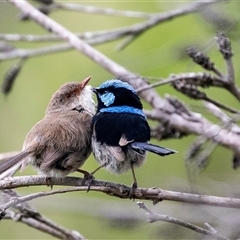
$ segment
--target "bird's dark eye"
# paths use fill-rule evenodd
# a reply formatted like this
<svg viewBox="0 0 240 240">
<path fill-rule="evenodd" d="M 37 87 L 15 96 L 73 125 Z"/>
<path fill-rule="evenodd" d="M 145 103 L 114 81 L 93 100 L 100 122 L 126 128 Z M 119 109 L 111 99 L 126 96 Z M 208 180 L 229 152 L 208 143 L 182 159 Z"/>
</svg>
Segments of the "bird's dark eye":
<svg viewBox="0 0 240 240">
<path fill-rule="evenodd" d="M 81 112 L 85 109 L 84 108 L 80 106 L 78 106 L 72 109 L 72 110 L 76 111 Z"/>
<path fill-rule="evenodd" d="M 99 89 L 98 91 L 99 95 L 103 95 L 109 92 L 107 91 L 109 90 L 103 89 Z"/>
</svg>

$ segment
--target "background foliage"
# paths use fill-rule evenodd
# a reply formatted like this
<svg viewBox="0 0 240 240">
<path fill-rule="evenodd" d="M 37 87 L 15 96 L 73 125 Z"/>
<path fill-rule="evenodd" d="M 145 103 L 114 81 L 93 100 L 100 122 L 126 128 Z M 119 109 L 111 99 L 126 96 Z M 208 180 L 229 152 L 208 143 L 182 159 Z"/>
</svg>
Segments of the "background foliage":
<svg viewBox="0 0 240 240">
<path fill-rule="evenodd" d="M 218 26 L 210 20 L 209 15 L 193 14 L 187 15 L 159 25 L 153 28 L 139 37 L 123 51 L 116 51 L 116 46 L 121 40 L 103 44 L 95 47 L 100 51 L 115 61 L 132 71 L 145 76 L 155 76 L 165 78 L 171 73 L 190 72 L 196 72 L 200 70 L 187 56 L 186 49 L 190 46 L 198 46 L 203 52 L 207 53 L 220 69 L 225 68 L 225 64 L 217 48 L 214 38 L 218 30 L 224 31 L 231 40 L 234 58 L 236 82 L 239 78 L 238 63 L 240 59 L 239 44 L 239 28 L 237 23 L 239 16 L 238 12 L 240 5 L 235 1 L 227 4 L 215 6 L 214 10 L 222 19 L 229 20 L 230 24 Z M 0 93 L 0 152 L 20 150 L 25 137 L 32 126 L 43 117 L 45 109 L 52 94 L 57 90 L 59 86 L 68 81 L 80 81 L 88 76 L 92 76 L 91 85 L 97 86 L 102 82 L 113 77 L 108 73 L 90 60 L 73 50 L 65 52 L 38 57 L 27 60 L 18 78 L 10 95 L 6 96 Z M 33 205 L 43 214 L 68 228 L 77 230 L 90 239 L 150 239 L 197 238 L 200 236 L 187 230 L 165 223 L 146 224 L 143 211 L 138 210 L 134 201 L 111 198 L 102 194 L 90 192 L 86 192 L 56 195 L 33 201 Z M 186 151 L 196 136 L 189 136 L 184 138 L 158 142 L 152 139 L 152 142 L 178 150 L 179 154 L 161 159 L 149 153 L 147 163 L 136 171 L 139 186 L 144 187 L 156 186 L 165 189 L 181 191 L 194 191 L 204 194 L 235 197 L 239 196 L 238 183 L 240 179 L 238 170 L 232 170 L 232 152 L 222 147 L 218 147 L 209 159 L 209 164 L 205 170 L 189 179 L 186 171 L 185 162 Z M 188 205 L 181 203 L 173 203 L 164 201 L 153 207 L 148 203 L 151 208 L 159 212 L 181 218 L 183 220 L 201 224 L 207 222 L 213 225 L 222 233 L 232 232 L 231 226 L 225 224 L 230 219 L 234 220 L 236 225 L 240 220 L 237 210 Z M 73 32 L 93 31 L 127 26 L 143 20 L 136 19 L 59 10 L 49 15 L 54 19 Z M 45 34 L 47 32 L 31 21 L 17 21 L 18 11 L 15 7 L 5 2 L 0 2 L 0 33 Z M 179 7 L 181 2 L 144 1 L 132 2 L 103 2 L 97 1 L 89 3 L 85 1 L 80 4 L 127 10 L 150 12 L 160 12 Z M 51 239 L 50 236 L 32 229 L 24 225 L 10 221 L 0 221 L 0 239 L 38 239 Z M 215 121 L 203 106 L 201 102 L 191 101 L 168 85 L 157 88 L 158 93 L 163 96 L 167 93 L 180 98 L 194 111 L 198 112 Z M 212 88 L 206 91 L 211 97 L 228 105 L 238 109 L 240 103 L 222 89 Z M 95 178 L 124 183 L 130 185 L 132 181 L 131 172 L 118 176 L 112 175 L 102 169 L 96 174 Z M 0 62 L 0 77 L 3 78 L 4 74 L 16 60 Z M 43 43 L 28 43 L 20 42 L 15 44 L 20 48 L 29 48 L 48 45 Z M 97 165 L 92 155 L 83 168 L 91 172 Z M 39 191 L 39 187 L 35 189 L 31 187 L 18 191 L 24 194 Z M 21 175 L 35 174 L 33 168 L 29 167 Z"/>
</svg>

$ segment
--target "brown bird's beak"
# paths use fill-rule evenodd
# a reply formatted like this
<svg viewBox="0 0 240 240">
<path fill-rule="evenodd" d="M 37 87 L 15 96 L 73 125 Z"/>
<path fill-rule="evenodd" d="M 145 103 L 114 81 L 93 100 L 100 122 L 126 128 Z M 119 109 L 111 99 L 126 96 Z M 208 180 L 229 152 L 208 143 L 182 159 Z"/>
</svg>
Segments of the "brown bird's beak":
<svg viewBox="0 0 240 240">
<path fill-rule="evenodd" d="M 68 94 L 70 96 L 72 94 L 77 95 L 81 94 L 82 91 L 88 83 L 90 81 L 91 77 L 90 75 L 89 77 L 88 77 L 78 84 L 74 90 Z"/>
<path fill-rule="evenodd" d="M 90 81 L 91 77 L 92 76 L 90 76 L 86 78 L 81 82 L 80 82 L 76 88 L 72 93 L 74 92 L 76 95 L 79 95 L 88 83 Z"/>
<path fill-rule="evenodd" d="M 86 78 L 80 83 L 81 89 L 85 89 L 83 88 L 87 85 L 91 78 L 91 76 L 90 76 Z"/>
</svg>

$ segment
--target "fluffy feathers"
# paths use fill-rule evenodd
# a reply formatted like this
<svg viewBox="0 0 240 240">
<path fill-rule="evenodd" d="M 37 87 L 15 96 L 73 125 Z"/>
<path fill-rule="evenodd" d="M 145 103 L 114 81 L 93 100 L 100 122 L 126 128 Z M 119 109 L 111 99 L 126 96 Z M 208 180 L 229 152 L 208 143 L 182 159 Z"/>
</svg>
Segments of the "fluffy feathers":
<svg viewBox="0 0 240 240">
<path fill-rule="evenodd" d="M 32 128 L 27 135 L 23 145 L 23 150 L 21 153 L 4 163 L 0 164 L 0 173 L 2 173 L 20 161 L 23 161 L 21 169 L 30 163 L 37 169 L 39 173 L 47 176 L 48 177 L 63 177 L 76 170 L 82 166 L 90 154 L 91 153 L 92 117 L 94 113 L 94 102 L 92 98 L 92 92 L 91 87 L 86 85 L 90 81 L 90 76 L 80 83 L 76 82 L 67 83 L 60 87 L 60 89 L 54 93 L 48 105 L 46 112 L 45 117 Z"/>
<path fill-rule="evenodd" d="M 162 156 L 168 155 L 176 152 L 172 150 L 148 143 L 150 139 L 150 129 L 145 116 L 142 110 L 142 104 L 133 87 L 127 83 L 115 79 L 107 81 L 102 84 L 97 88 L 94 89 L 98 100 L 97 112 L 92 121 L 93 125 L 92 147 L 94 156 L 101 166 L 106 168 L 110 172 L 118 174 L 125 172 L 132 169 L 135 187 L 136 185 L 136 180 L 133 168 L 141 166 L 144 162 L 146 157 L 146 150 Z"/>
</svg>

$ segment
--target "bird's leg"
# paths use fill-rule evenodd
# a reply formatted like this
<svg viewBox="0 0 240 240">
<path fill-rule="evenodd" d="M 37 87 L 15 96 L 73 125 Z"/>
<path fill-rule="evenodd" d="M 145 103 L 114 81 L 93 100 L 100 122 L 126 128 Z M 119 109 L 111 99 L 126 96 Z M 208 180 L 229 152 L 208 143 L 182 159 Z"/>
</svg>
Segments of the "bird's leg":
<svg viewBox="0 0 240 240">
<path fill-rule="evenodd" d="M 133 165 L 133 163 L 131 160 L 131 169 L 134 182 L 132 183 L 129 195 L 130 195 L 130 200 L 134 195 L 135 190 L 138 186 L 135 173 Z"/>
<path fill-rule="evenodd" d="M 102 164 L 92 172 L 90 173 L 93 175 L 99 170 L 102 168 L 107 166 L 109 164 L 106 163 L 104 163 Z"/>
<path fill-rule="evenodd" d="M 101 165 L 92 172 L 90 173 L 84 170 L 79 169 L 76 171 L 83 173 L 84 175 L 84 179 L 83 177 L 82 184 L 85 185 L 86 185 L 86 181 L 88 183 L 88 187 L 87 192 L 89 192 L 90 188 L 92 183 L 95 178 L 93 175 L 99 170 L 107 165 L 105 164 L 103 164 Z"/>
<path fill-rule="evenodd" d="M 90 187 L 92 183 L 95 178 L 94 178 L 93 174 L 81 169 L 77 169 L 77 172 L 79 172 L 83 174 L 84 176 L 83 181 L 82 179 L 82 184 L 85 185 L 87 185 L 88 186 L 87 193 L 90 189 Z"/>
</svg>

